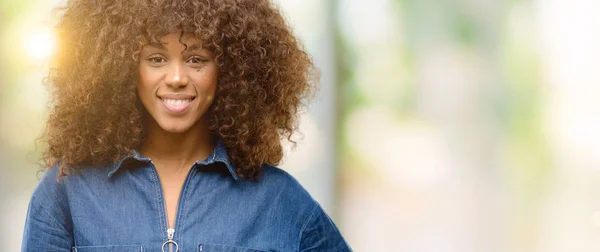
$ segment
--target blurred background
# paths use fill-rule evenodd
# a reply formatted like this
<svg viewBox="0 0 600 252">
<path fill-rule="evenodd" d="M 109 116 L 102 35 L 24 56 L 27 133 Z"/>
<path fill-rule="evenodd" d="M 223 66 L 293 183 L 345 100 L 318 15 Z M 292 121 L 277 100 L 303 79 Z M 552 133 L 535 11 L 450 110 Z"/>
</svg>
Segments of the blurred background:
<svg viewBox="0 0 600 252">
<path fill-rule="evenodd" d="M 521 252 L 600 251 L 600 14 L 600 0 L 276 0 L 290 24 L 313 57 L 322 73 L 319 95 L 302 117 L 301 131 L 296 148 L 286 145 L 288 153 L 283 167 L 295 176 L 325 208 L 355 251 L 452 252 Z M 40 176 L 35 139 L 41 134 L 47 111 L 47 91 L 41 83 L 48 70 L 48 58 L 54 51 L 52 27 L 58 17 L 51 11 L 61 0 L 1 0 L 0 5 L 0 205 L 0 251 L 19 251 L 28 200 Z"/>
</svg>

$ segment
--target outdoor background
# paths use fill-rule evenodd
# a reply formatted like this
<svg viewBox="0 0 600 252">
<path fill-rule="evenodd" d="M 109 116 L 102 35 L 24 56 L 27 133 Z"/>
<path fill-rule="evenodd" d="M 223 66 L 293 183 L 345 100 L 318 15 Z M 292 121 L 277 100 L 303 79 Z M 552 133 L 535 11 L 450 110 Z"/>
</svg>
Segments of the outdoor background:
<svg viewBox="0 0 600 252">
<path fill-rule="evenodd" d="M 452 252 L 547 252 L 600 251 L 600 0 L 277 0 L 286 17 L 322 71 L 320 94 L 303 118 L 297 149 L 290 149 L 283 167 L 295 176 L 327 210 L 355 251 Z M 48 70 L 47 58 L 53 50 L 52 25 L 56 20 L 51 11 L 60 0 L 0 0 L 0 228 L 0 251 L 19 251 L 28 200 L 39 178 L 34 139 L 41 133 L 47 112 L 46 91 L 41 82 Z"/>
</svg>

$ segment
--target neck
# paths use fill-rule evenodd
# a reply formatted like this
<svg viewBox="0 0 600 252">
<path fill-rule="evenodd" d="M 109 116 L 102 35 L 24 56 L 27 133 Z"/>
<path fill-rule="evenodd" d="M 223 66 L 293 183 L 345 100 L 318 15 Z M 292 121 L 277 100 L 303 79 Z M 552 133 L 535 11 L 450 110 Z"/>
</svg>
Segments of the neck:
<svg viewBox="0 0 600 252">
<path fill-rule="evenodd" d="M 141 154 L 150 158 L 155 164 L 158 163 L 162 166 L 177 170 L 191 167 L 194 162 L 198 160 L 203 160 L 207 158 L 214 149 L 216 145 L 215 140 L 211 135 L 203 120 L 199 120 L 194 126 L 185 132 L 179 133 L 168 132 L 164 130 L 150 117 L 146 124 L 147 136 L 140 149 Z"/>
</svg>

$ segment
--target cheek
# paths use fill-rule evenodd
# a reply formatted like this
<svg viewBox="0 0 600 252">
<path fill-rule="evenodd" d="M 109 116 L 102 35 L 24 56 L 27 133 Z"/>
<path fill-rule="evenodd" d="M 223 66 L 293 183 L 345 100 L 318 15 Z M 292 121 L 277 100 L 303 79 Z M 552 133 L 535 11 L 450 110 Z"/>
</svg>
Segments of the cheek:
<svg viewBox="0 0 600 252">
<path fill-rule="evenodd" d="M 217 83 L 218 82 L 217 71 L 214 69 L 206 69 L 208 70 L 197 74 L 194 79 L 194 81 L 196 88 L 199 92 L 204 94 L 207 96 L 213 96 L 216 91 Z"/>
<path fill-rule="evenodd" d="M 150 112 L 152 111 L 153 103 L 153 99 L 155 91 L 155 80 L 154 82 L 155 77 L 152 77 L 157 74 L 149 69 L 142 67 L 139 67 L 137 86 L 137 93 L 140 101 L 147 111 Z"/>
<path fill-rule="evenodd" d="M 209 74 L 207 74 L 207 83 L 208 89 L 212 91 L 212 93 L 214 93 L 216 89 L 218 81 L 218 70 L 216 66 L 212 68 Z"/>
<path fill-rule="evenodd" d="M 153 71 L 147 67 L 140 66 L 139 68 L 138 77 L 138 81 L 137 85 L 138 89 L 138 92 L 142 93 L 148 91 L 152 90 L 152 87 L 155 86 L 156 81 L 157 77 L 157 72 Z"/>
</svg>

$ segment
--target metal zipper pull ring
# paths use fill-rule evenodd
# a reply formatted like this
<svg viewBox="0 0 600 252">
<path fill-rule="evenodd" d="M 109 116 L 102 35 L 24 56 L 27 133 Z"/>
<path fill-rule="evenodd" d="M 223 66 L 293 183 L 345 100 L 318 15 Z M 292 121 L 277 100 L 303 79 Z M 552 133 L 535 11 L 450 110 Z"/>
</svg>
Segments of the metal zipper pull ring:
<svg viewBox="0 0 600 252">
<path fill-rule="evenodd" d="M 165 250 L 165 246 L 170 245 L 168 244 L 172 244 L 176 247 L 175 248 L 174 252 L 178 252 L 179 250 L 178 244 L 173 240 L 175 230 L 171 228 L 170 227 L 167 231 L 168 236 L 168 240 L 167 241 L 163 243 L 162 248 L 162 252 L 170 252 L 170 250 L 168 251 Z"/>
</svg>

